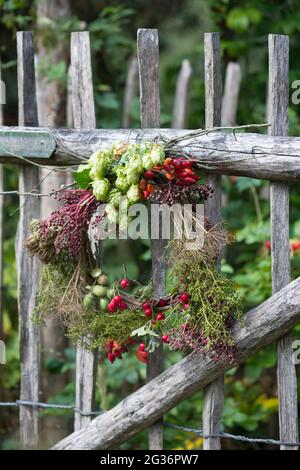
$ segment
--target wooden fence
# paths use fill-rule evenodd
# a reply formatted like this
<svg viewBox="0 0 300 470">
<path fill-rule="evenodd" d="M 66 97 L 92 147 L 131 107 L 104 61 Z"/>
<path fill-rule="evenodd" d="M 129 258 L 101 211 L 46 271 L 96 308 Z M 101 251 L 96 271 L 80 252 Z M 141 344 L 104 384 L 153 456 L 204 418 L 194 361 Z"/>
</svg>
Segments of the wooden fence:
<svg viewBox="0 0 300 470">
<path fill-rule="evenodd" d="M 39 217 L 40 198 L 27 195 L 39 187 L 39 165 L 58 166 L 66 169 L 78 162 L 76 155 L 89 156 L 97 147 L 110 145 L 114 141 L 160 140 L 164 138 L 184 134 L 182 130 L 159 129 L 160 119 L 158 30 L 140 29 L 137 38 L 138 69 L 140 88 L 140 106 L 141 130 L 96 130 L 89 34 L 85 32 L 71 33 L 71 95 L 75 129 L 39 129 L 35 81 L 33 33 L 20 31 L 17 35 L 19 109 L 19 128 L 2 127 L 0 131 L 0 162 L 19 163 L 20 217 L 16 242 L 16 253 L 18 274 L 21 369 L 21 400 L 37 404 L 39 397 L 40 353 L 40 331 L 28 321 L 35 304 L 40 266 L 36 258 L 29 257 L 23 247 L 30 219 Z M 201 168 L 208 173 L 208 179 L 215 189 L 214 197 L 206 205 L 205 212 L 214 224 L 221 219 L 221 174 L 240 175 L 271 180 L 271 228 L 273 296 L 260 306 L 247 313 L 244 327 L 234 327 L 238 358 L 242 361 L 252 353 L 278 339 L 278 382 L 280 441 L 298 443 L 297 389 L 295 366 L 292 360 L 292 337 L 289 331 L 300 319 L 300 280 L 290 283 L 289 212 L 289 195 L 288 182 L 300 179 L 300 138 L 286 138 L 288 130 L 287 110 L 289 93 L 288 70 L 289 41 L 287 36 L 269 35 L 269 135 L 214 132 L 197 136 L 202 148 L 193 153 Z M 224 372 L 231 366 L 224 361 L 216 364 L 208 358 L 200 361 L 198 357 L 188 357 L 163 373 L 163 350 L 159 347 L 150 357 L 147 374 L 148 383 L 116 407 L 93 420 L 97 355 L 78 348 L 76 363 L 76 392 L 74 422 L 75 432 L 56 445 L 55 449 L 78 449 L 111 448 L 128 439 L 144 428 L 149 427 L 149 449 L 163 449 L 163 414 L 189 396 L 204 387 L 204 405 L 202 421 L 204 435 L 219 434 L 224 395 Z M 218 33 L 206 33 L 204 39 L 205 67 L 205 128 L 219 127 L 221 122 L 222 85 L 220 41 Z M 39 448 L 38 407 L 20 404 L 20 424 L 21 444 L 23 448 Z M 152 274 L 156 296 L 163 296 L 166 270 L 163 258 L 164 246 L 161 240 L 152 241 Z M 204 438 L 204 449 L 221 449 L 220 437 Z M 185 63 L 185 81 L 190 80 L 190 69 Z M 296 449 L 298 446 L 282 445 L 284 449 Z"/>
</svg>

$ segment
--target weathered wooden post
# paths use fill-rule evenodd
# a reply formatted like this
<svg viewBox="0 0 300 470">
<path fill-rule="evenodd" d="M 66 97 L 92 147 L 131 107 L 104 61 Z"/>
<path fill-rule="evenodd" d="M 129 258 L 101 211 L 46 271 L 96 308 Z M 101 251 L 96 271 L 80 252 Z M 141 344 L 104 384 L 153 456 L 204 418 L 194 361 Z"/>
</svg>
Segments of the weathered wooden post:
<svg viewBox="0 0 300 470">
<path fill-rule="evenodd" d="M 172 128 L 186 128 L 187 124 L 188 112 L 189 97 L 190 85 L 192 73 L 192 68 L 189 60 L 186 59 L 182 61 L 181 68 L 177 78 L 175 96 L 173 109 Z"/>
<path fill-rule="evenodd" d="M 222 126 L 236 126 L 236 116 L 237 112 L 239 95 L 241 78 L 241 68 L 239 63 L 233 62 L 229 62 L 226 69 L 225 81 L 223 97 L 222 101 L 221 122 Z"/>
<path fill-rule="evenodd" d="M 270 34 L 269 39 L 269 103 L 268 107 L 270 128 L 269 134 L 275 136 L 288 134 L 288 111 L 289 89 L 289 36 Z M 271 246 L 272 268 L 272 289 L 274 294 L 290 282 L 290 256 L 289 233 L 289 189 L 288 184 L 279 182 L 271 182 L 270 187 L 271 221 Z M 298 441 L 298 414 L 296 369 L 292 359 L 293 351 L 292 347 L 293 335 L 289 333 L 278 340 L 278 366 L 277 370 L 278 384 L 280 440 L 294 442 Z M 280 446 L 282 450 L 297 450 L 297 447 Z M 285 315 L 284 307 L 280 315 Z"/>
<path fill-rule="evenodd" d="M 123 128 L 129 128 L 131 123 L 131 112 L 134 98 L 136 97 L 137 87 L 138 65 L 137 58 L 135 55 L 130 58 L 129 62 L 128 67 L 126 82 L 124 96 L 123 108 L 122 125 Z"/>
<path fill-rule="evenodd" d="M 140 92 L 140 106 L 141 128 L 158 128 L 160 124 L 160 108 L 159 85 L 159 56 L 158 33 L 157 29 L 139 29 L 137 37 Z M 152 262 L 152 276 L 155 296 L 159 297 L 163 297 L 165 290 L 165 266 L 164 255 L 165 245 L 164 240 L 151 240 Z M 148 382 L 161 373 L 163 369 L 163 346 L 161 345 L 150 355 L 147 371 Z M 158 450 L 163 448 L 163 429 L 162 422 L 158 422 L 149 428 L 149 450 Z"/>
<path fill-rule="evenodd" d="M 95 114 L 92 75 L 90 48 L 90 40 L 88 32 L 74 32 L 71 36 L 71 66 L 72 88 L 73 118 L 75 128 L 94 129 L 96 126 L 96 119 Z M 94 407 L 95 387 L 98 355 L 97 351 L 92 352 L 81 347 L 77 347 L 76 362 L 76 397 L 75 401 L 77 409 L 88 413 L 92 411 Z M 79 412 L 75 412 L 74 429 L 78 430 L 86 426 L 91 420 L 93 416 L 83 416 Z"/>
<path fill-rule="evenodd" d="M 18 278 L 18 293 L 19 315 L 21 374 L 20 399 L 37 402 L 39 398 L 40 330 L 29 321 L 35 305 L 39 282 L 39 276 L 40 264 L 37 257 L 30 257 L 24 247 L 24 242 L 28 235 L 28 225 L 32 219 L 40 217 L 40 202 L 38 197 L 28 197 L 20 195 L 20 214 L 16 244 L 16 255 Z M 29 32 L 17 32 L 17 39 L 19 123 L 20 126 L 38 126 L 34 57 L 33 34 Z M 38 444 L 38 408 L 29 406 L 20 406 L 20 435 L 22 448 L 36 448 Z M 38 166 L 22 164 L 20 168 L 19 179 L 19 193 L 27 193 L 39 188 L 39 170 Z"/>
<path fill-rule="evenodd" d="M 218 33 L 205 33 L 204 38 L 205 70 L 205 128 L 218 127 L 221 123 L 222 85 L 221 76 L 221 67 L 220 38 Z M 212 382 L 204 391 L 203 420 L 203 428 L 204 434 L 209 434 L 218 433 L 220 429 L 220 421 L 224 400 L 224 384 L 223 377 L 219 377 L 216 381 Z M 222 199 L 221 176 L 211 175 L 207 179 L 207 184 L 211 185 L 214 189 L 214 197 L 206 201 L 205 206 L 205 214 L 213 226 L 221 221 L 221 207 Z M 219 437 L 214 438 L 204 439 L 203 446 L 204 450 L 219 450 L 221 446 Z M 220 258 L 217 265 L 220 269 Z"/>
</svg>

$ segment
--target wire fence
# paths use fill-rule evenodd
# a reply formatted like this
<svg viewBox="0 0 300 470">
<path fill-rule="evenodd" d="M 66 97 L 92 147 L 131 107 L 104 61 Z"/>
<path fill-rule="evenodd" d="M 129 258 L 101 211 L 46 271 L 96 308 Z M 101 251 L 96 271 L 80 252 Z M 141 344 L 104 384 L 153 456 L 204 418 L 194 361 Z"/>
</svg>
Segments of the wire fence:
<svg viewBox="0 0 300 470">
<path fill-rule="evenodd" d="M 277 440 L 269 438 L 252 438 L 241 435 L 236 435 L 225 432 L 222 432 L 210 434 L 204 434 L 203 429 L 192 428 L 178 425 L 168 422 L 164 422 L 164 426 L 186 432 L 194 434 L 205 439 L 218 437 L 226 439 L 230 439 L 246 443 L 254 443 L 270 445 L 287 446 L 295 447 L 296 446 L 300 446 L 300 442 L 289 442 Z M 67 410 L 78 413 L 83 416 L 98 416 L 106 412 L 102 410 L 86 412 L 77 408 L 72 404 L 56 404 L 21 400 L 17 400 L 14 402 L 0 402 L 0 407 L 14 407 L 27 406 L 45 409 Z"/>
</svg>

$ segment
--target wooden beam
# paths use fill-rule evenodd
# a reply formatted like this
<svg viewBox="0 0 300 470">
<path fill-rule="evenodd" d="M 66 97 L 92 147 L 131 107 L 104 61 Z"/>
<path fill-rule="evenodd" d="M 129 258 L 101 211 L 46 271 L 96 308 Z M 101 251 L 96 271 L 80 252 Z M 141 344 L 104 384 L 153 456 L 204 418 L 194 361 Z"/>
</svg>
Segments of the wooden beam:
<svg viewBox="0 0 300 470">
<path fill-rule="evenodd" d="M 122 401 L 115 407 L 96 418 L 83 430 L 70 435 L 55 445 L 53 450 L 73 450 L 114 449 L 156 421 L 164 414 L 194 393 L 204 387 L 233 367 L 225 360 L 215 362 L 208 358 L 203 358 L 197 354 L 193 354 L 182 360 Z M 298 278 L 259 306 L 249 311 L 245 316 L 243 325 L 233 325 L 233 336 L 236 343 L 236 358 L 238 362 L 242 362 L 253 353 L 265 347 L 287 332 L 300 321 L 300 278 Z"/>
<path fill-rule="evenodd" d="M 268 179 L 276 181 L 295 181 L 300 180 L 300 137 L 288 137 L 270 136 L 252 133 L 239 133 L 211 132 L 211 133 L 194 138 L 192 148 L 189 140 L 181 145 L 182 150 L 190 153 L 194 158 L 198 160 L 199 168 L 208 173 L 247 176 L 260 179 Z M 51 159 L 47 158 L 36 159 L 33 161 L 49 166 L 67 166 L 78 164 L 84 159 L 88 158 L 95 150 L 101 147 L 106 148 L 116 141 L 129 142 L 156 141 L 161 142 L 174 137 L 182 136 L 191 131 L 186 130 L 164 129 L 131 129 L 109 130 L 104 129 L 86 130 L 72 129 L 20 128 L 24 133 L 29 135 L 26 145 L 22 144 L 19 149 L 19 155 L 28 155 L 28 147 L 33 146 L 35 140 L 39 140 L 41 136 L 40 131 L 49 132 L 56 142 L 56 149 Z M 0 162 L 21 163 L 17 157 L 7 157 L 9 146 L 3 153 L 2 139 L 3 131 L 10 131 L 14 140 L 18 127 L 1 127 L 0 132 Z"/>
<path fill-rule="evenodd" d="M 50 132 L 37 130 L 35 132 L 18 130 L 11 131 L 9 130 L 0 130 L 0 147 L 1 161 L 8 163 L 12 162 L 23 163 L 20 159 L 15 160 L 17 155 L 31 160 L 42 159 L 48 160 L 54 152 L 56 147 L 55 139 L 51 136 Z"/>
</svg>

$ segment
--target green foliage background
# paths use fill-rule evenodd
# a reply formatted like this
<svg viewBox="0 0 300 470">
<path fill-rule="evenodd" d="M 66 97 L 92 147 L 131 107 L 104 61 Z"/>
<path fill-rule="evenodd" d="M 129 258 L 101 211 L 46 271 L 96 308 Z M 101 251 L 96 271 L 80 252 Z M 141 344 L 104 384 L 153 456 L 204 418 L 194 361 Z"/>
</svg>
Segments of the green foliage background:
<svg viewBox="0 0 300 470">
<path fill-rule="evenodd" d="M 266 122 L 267 50 L 267 33 L 281 33 L 290 35 L 290 82 L 300 78 L 300 12 L 297 0 L 252 0 L 241 2 L 237 0 L 163 0 L 93 1 L 81 2 L 76 0 L 72 2 L 72 18 L 53 24 L 48 40 L 50 46 L 55 47 L 56 41 L 69 41 L 70 31 L 84 28 L 90 30 L 93 57 L 95 98 L 98 127 L 113 128 L 121 126 L 124 87 L 128 60 L 135 50 L 136 28 L 141 27 L 156 27 L 160 30 L 161 120 L 161 126 L 170 127 L 176 79 L 182 60 L 188 58 L 194 68 L 190 96 L 188 126 L 195 129 L 204 125 L 203 32 L 215 30 L 221 32 L 223 73 L 229 60 L 238 60 L 242 68 L 242 80 L 237 119 L 238 124 L 261 123 Z M 223 177 L 223 190 L 228 202 L 224 210 L 224 216 L 231 231 L 236 233 L 237 243 L 227 249 L 221 270 L 235 281 L 244 301 L 245 310 L 267 298 L 271 293 L 270 256 L 264 244 L 270 236 L 268 200 L 264 196 L 267 183 L 240 177 L 236 179 Z M 229 372 L 225 379 L 226 395 L 222 426 L 226 431 L 253 436 L 278 437 L 276 381 L 276 349 L 275 345 L 250 358 L 244 365 Z M 0 398 L 11 401 L 18 397 L 19 371 L 14 240 L 18 219 L 17 198 L 10 196 L 5 198 L 4 248 L 4 304 L 3 337 L 7 344 L 7 365 L 1 369 Z M 0 52 L 3 78 L 7 85 L 7 104 L 4 108 L 5 124 L 14 126 L 17 122 L 16 45 L 16 30 L 35 30 L 35 2 L 24 0 L 0 0 Z M 110 366 L 105 361 L 101 368 L 97 390 L 97 404 L 105 409 L 114 405 L 144 382 L 146 369 L 133 358 L 129 357 Z M 109 241 L 105 253 L 105 267 L 113 281 L 121 275 L 121 262 L 126 264 L 129 276 L 144 280 L 149 276 L 151 260 L 148 243 L 127 242 L 122 245 Z M 193 427 L 201 427 L 202 396 L 200 392 L 168 413 L 166 421 Z M 17 411 L 5 409 L 0 418 L 0 444 L 3 449 L 18 448 Z M 202 440 L 192 435 L 165 428 L 165 447 L 172 449 L 187 449 L 200 448 Z M 62 358 L 54 355 L 43 366 L 55 376 L 64 373 L 73 374 L 75 357 L 74 349 L 69 347 Z M 297 184 L 291 184 L 291 240 L 300 239 L 300 198 Z M 57 80 L 66 87 L 68 63 L 50 64 L 46 56 L 39 69 L 50 80 Z M 299 135 L 299 108 L 289 101 L 290 135 Z M 74 383 L 71 378 L 68 386 L 49 401 L 71 403 L 74 398 Z M 5 189 L 17 189 L 17 169 L 5 165 Z M 123 446 L 132 449 L 146 448 L 146 433 L 142 433 Z M 131 110 L 132 126 L 139 127 L 139 103 L 136 97 Z M 291 255 L 293 278 L 300 274 L 300 257 L 296 252 Z M 256 449 L 260 447 L 226 441 L 225 448 Z M 180 359 L 179 353 L 167 353 L 166 367 Z M 70 414 L 62 414 L 61 419 L 71 421 Z M 299 336 L 299 328 L 295 328 L 295 335 Z"/>
</svg>

